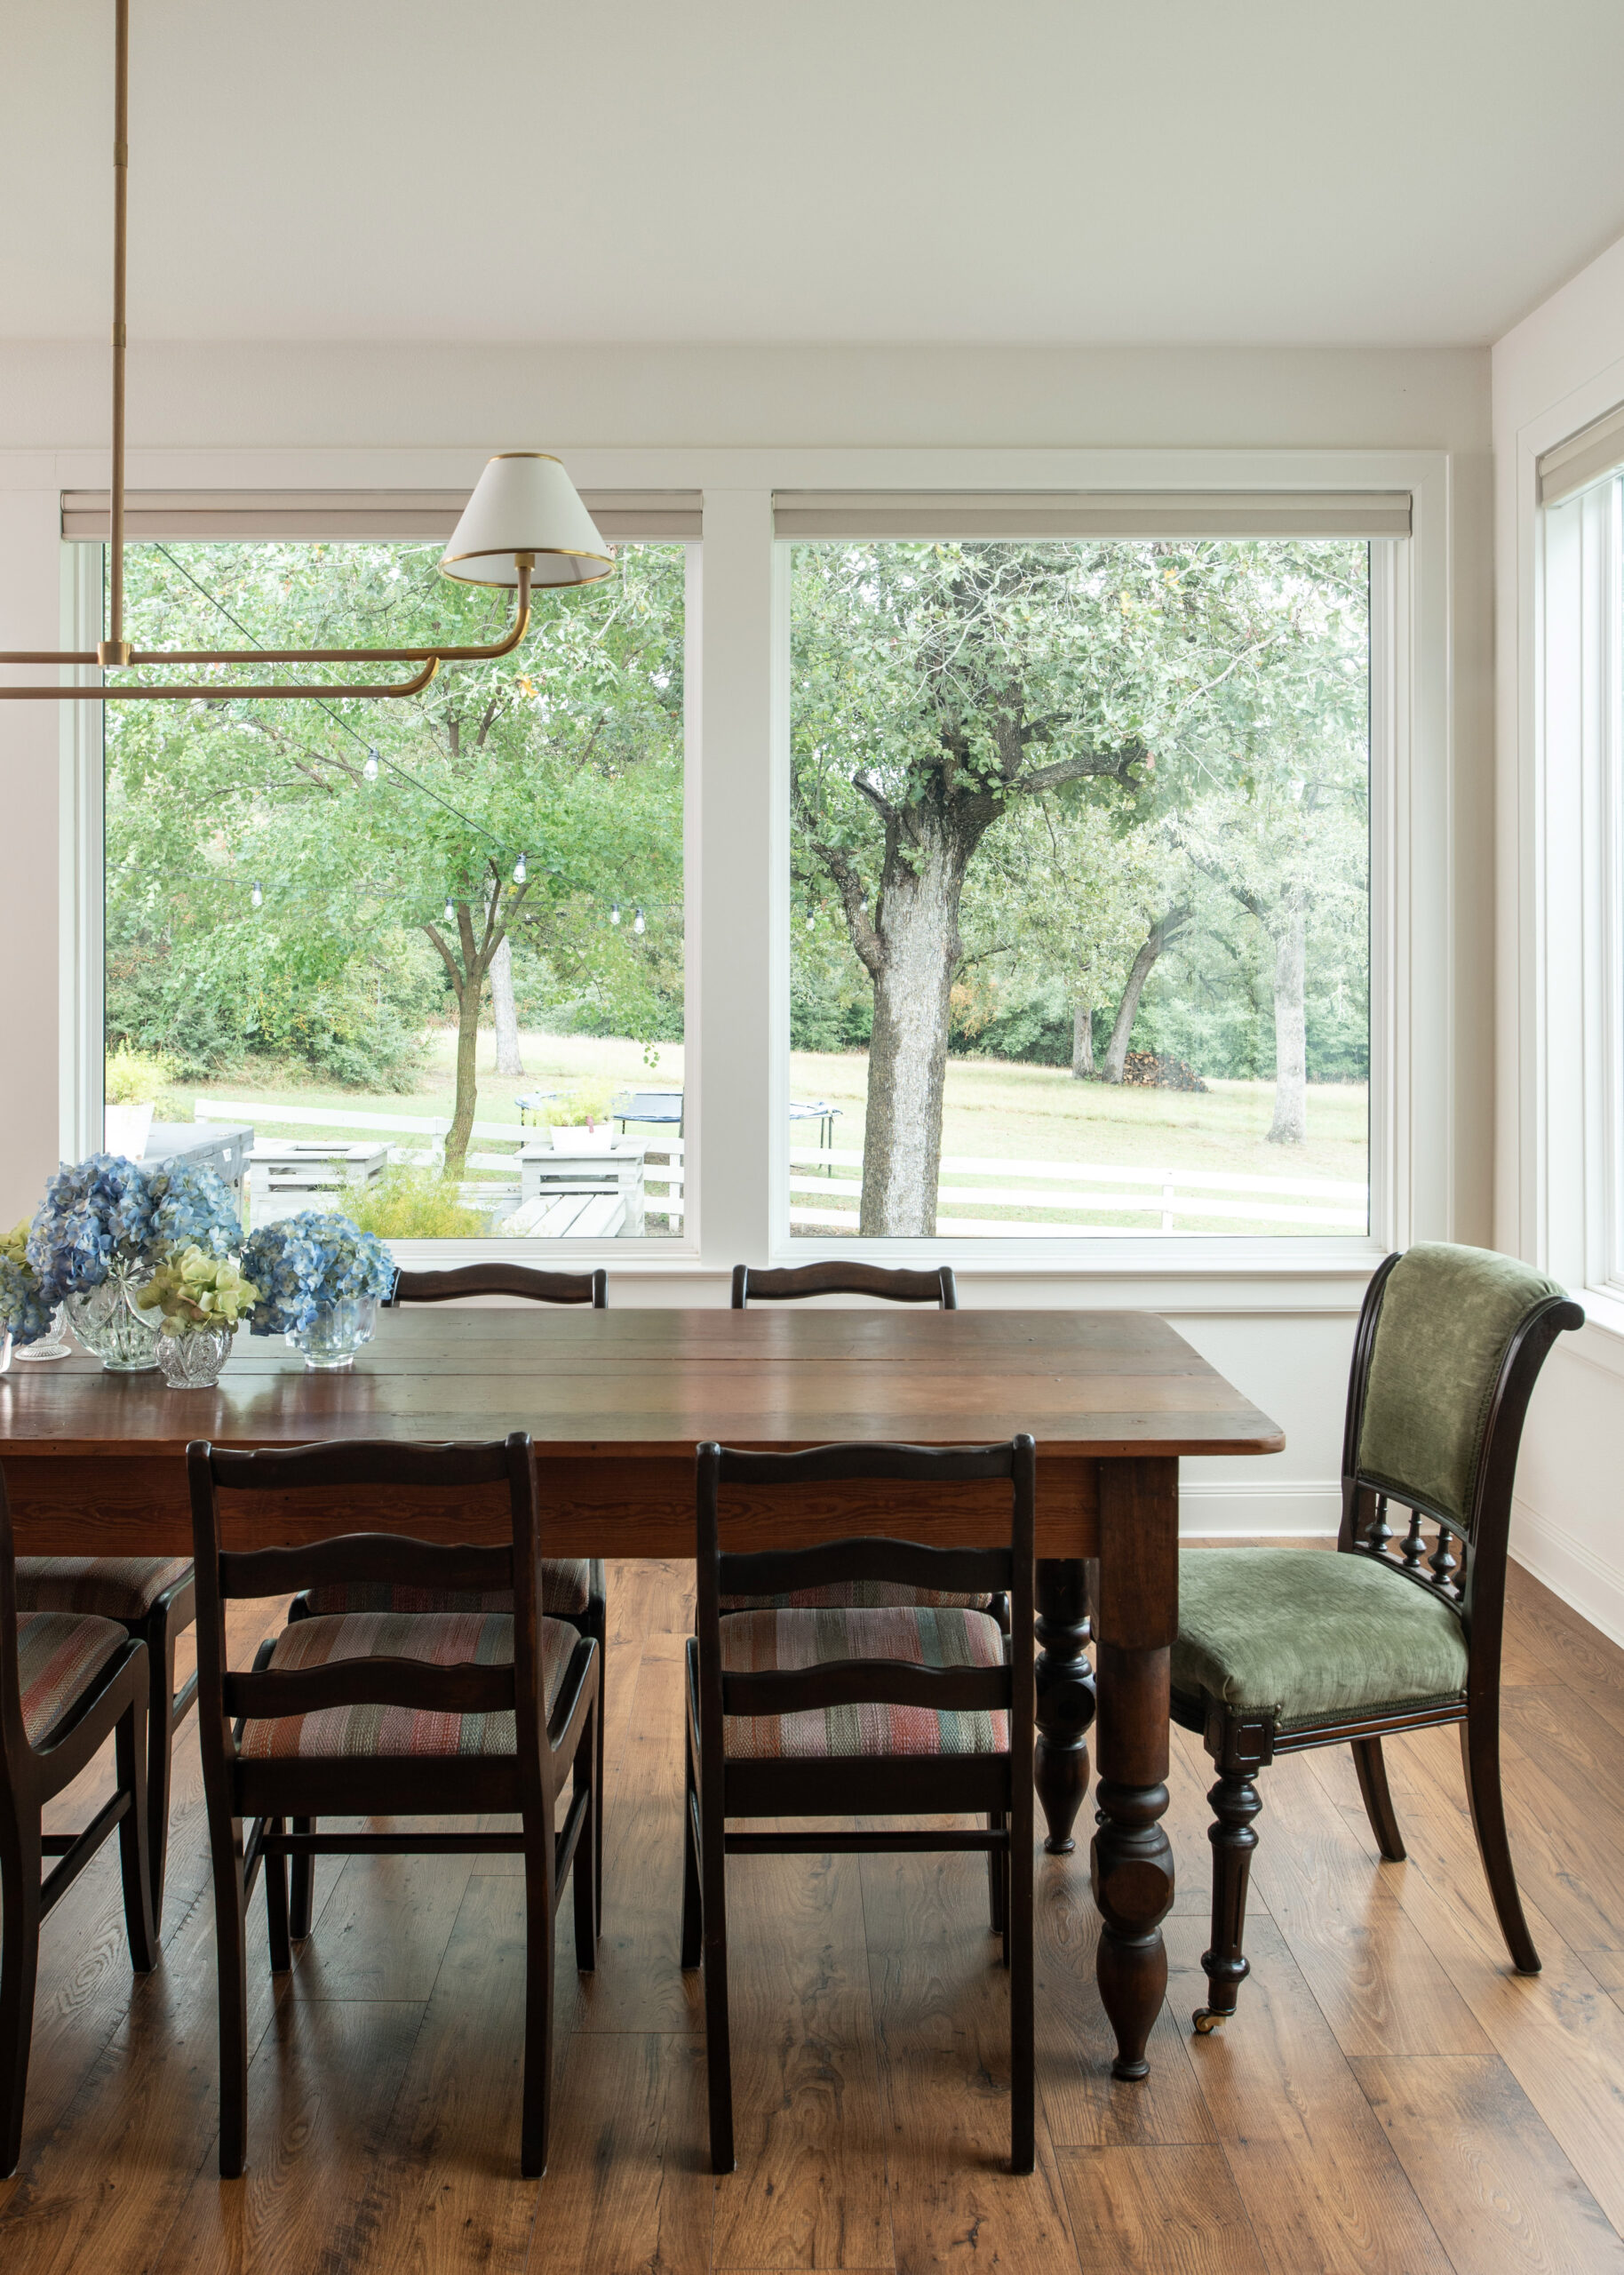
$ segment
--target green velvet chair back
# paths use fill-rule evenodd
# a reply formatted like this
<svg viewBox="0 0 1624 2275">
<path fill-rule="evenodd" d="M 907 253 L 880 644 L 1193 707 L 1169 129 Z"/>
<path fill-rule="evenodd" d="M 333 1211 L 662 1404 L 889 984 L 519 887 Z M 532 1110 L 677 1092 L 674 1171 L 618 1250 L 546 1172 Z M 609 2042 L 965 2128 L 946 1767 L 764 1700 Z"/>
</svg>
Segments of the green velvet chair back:
<svg viewBox="0 0 1624 2275">
<path fill-rule="evenodd" d="M 1370 1283 L 1356 1340 L 1344 1439 L 1341 1550 L 1367 1555 L 1443 1597 L 1461 1613 L 1472 1644 L 1490 1644 L 1496 1663 L 1515 1467 L 1529 1397 L 1555 1336 L 1583 1324 L 1583 1313 L 1556 1283 L 1511 1257 L 1467 1246 L 1425 1242 L 1386 1259 Z M 1388 1521 L 1396 1504 L 1407 1522 L 1402 1535 Z"/>
</svg>

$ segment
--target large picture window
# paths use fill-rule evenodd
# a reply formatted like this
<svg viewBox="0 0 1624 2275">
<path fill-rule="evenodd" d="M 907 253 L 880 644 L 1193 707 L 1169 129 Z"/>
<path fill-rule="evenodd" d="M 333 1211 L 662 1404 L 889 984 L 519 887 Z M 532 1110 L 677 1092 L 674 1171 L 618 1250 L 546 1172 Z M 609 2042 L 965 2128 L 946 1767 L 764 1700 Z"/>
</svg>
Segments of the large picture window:
<svg viewBox="0 0 1624 2275">
<path fill-rule="evenodd" d="M 800 1240 L 1095 1237 L 1126 1233 L 1366 1236 L 1369 1221 L 1371 682 L 1370 544 L 1355 539 L 828 539 L 793 542 L 791 551 L 791 1233 Z"/>
<path fill-rule="evenodd" d="M 582 591 L 537 598 L 536 634 L 500 662 L 449 666 L 423 696 L 402 702 L 107 706 L 105 746 L 107 1138 L 121 1152 L 216 1151 L 238 1177 L 250 1219 L 332 1205 L 394 1238 L 659 1239 L 684 1224 L 684 546 L 625 545 L 616 578 Z M 504 597 L 437 575 L 438 547 L 402 543 L 175 542 L 131 547 L 127 612 L 137 647 L 487 641 L 504 619 Z"/>
</svg>

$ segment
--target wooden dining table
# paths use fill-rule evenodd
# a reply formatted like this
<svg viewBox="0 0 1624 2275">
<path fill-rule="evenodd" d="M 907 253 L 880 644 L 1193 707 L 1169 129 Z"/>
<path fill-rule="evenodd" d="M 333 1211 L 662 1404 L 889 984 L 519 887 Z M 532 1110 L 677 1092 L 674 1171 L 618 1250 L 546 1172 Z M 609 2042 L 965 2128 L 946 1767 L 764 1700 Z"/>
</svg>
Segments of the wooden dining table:
<svg viewBox="0 0 1624 2275">
<path fill-rule="evenodd" d="M 20 1554 L 179 1555 L 193 1549 L 183 1454 L 189 1441 L 259 1449 L 347 1437 L 439 1442 L 529 1432 L 536 1444 L 546 1554 L 677 1559 L 694 1553 L 694 1449 L 703 1441 L 772 1450 L 866 1437 L 935 1445 L 993 1441 L 1026 1430 L 1038 1441 L 1037 1785 L 1051 1853 L 1067 1853 L 1089 1776 L 1088 1732 L 1098 1716 L 1092 1888 L 1102 1919 L 1097 1983 L 1117 2040 L 1116 2077 L 1140 2078 L 1167 1976 L 1160 1925 L 1174 1900 L 1173 1859 L 1166 1833 L 1170 1648 L 1177 1629 L 1178 1461 L 1184 1457 L 1278 1452 L 1284 1434 L 1157 1315 L 1135 1312 L 826 1308 L 541 1310 L 529 1306 L 382 1311 L 376 1337 L 345 1372 L 310 1372 L 281 1339 L 241 1336 L 217 1390 L 171 1391 L 156 1372 L 117 1376 L 81 1356 L 0 1376 L 0 1451 Z M 909 1529 L 941 1545 L 1007 1537 L 1007 1510 L 977 1485 L 909 1499 Z M 255 1497 L 243 1546 L 377 1525 L 378 1511 Z M 875 1489 L 847 1486 L 797 1503 L 796 1537 L 829 1539 L 895 1522 Z M 501 1529 L 489 1509 L 413 1508 L 393 1495 L 390 1521 L 425 1538 L 492 1540 Z M 723 1511 L 728 1545 L 784 1545 L 783 1508 L 752 1508 L 747 1493 Z"/>
</svg>

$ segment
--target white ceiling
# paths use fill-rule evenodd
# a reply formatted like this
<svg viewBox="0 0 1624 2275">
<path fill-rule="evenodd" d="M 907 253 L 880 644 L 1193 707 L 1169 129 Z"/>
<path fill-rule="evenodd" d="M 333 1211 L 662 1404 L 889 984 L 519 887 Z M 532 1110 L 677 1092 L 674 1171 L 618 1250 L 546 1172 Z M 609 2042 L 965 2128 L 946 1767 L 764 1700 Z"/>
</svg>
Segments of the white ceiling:
<svg viewBox="0 0 1624 2275">
<path fill-rule="evenodd" d="M 1614 0 L 133 0 L 131 338 L 750 341 L 1488 342 L 1624 229 L 1624 9 Z M 109 270 L 112 0 L 7 0 L 0 9 L 0 336 L 105 337 Z"/>
</svg>

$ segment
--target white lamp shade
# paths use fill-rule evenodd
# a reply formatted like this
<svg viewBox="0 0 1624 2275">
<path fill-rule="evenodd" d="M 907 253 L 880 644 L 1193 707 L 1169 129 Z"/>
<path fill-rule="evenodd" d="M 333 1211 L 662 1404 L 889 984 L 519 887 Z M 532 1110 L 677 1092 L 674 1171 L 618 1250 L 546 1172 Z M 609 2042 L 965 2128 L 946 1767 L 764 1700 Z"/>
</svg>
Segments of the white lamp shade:
<svg viewBox="0 0 1624 2275">
<path fill-rule="evenodd" d="M 613 570 L 614 558 L 559 459 L 540 452 L 506 452 L 492 458 L 486 466 L 457 525 L 440 565 L 443 573 L 458 581 L 512 588 L 518 581 L 517 555 L 533 556 L 532 585 L 538 587 L 577 585 L 601 579 Z"/>
</svg>

